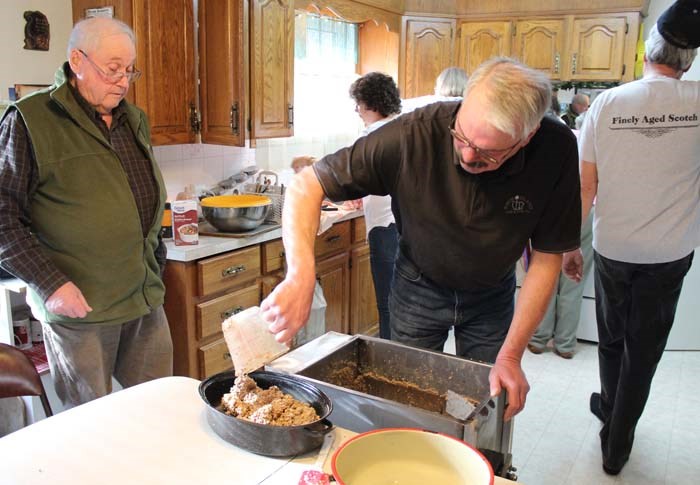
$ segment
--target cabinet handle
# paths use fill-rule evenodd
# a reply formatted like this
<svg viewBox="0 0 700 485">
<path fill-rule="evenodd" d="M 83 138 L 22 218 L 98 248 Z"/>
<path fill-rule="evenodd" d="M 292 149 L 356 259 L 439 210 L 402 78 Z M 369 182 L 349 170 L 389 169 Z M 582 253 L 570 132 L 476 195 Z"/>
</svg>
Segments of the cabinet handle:
<svg viewBox="0 0 700 485">
<path fill-rule="evenodd" d="M 196 134 L 200 133 L 201 129 L 201 121 L 196 107 L 193 101 L 189 103 L 190 124 L 192 131 Z"/>
<path fill-rule="evenodd" d="M 290 127 L 293 126 L 294 118 L 294 109 L 292 104 L 288 104 L 288 124 Z"/>
<path fill-rule="evenodd" d="M 573 53 L 572 56 L 572 67 L 571 74 L 576 74 L 577 66 L 577 53 Z"/>
<path fill-rule="evenodd" d="M 230 127 L 233 134 L 238 135 L 239 133 L 239 107 L 238 102 L 234 102 L 231 106 L 230 115 Z"/>
<path fill-rule="evenodd" d="M 243 311 L 243 307 L 239 306 L 238 307 L 232 308 L 225 311 L 220 314 L 221 319 L 224 320 L 228 318 L 233 315 L 234 315 Z"/>
<path fill-rule="evenodd" d="M 557 74 L 559 73 L 560 65 L 560 54 L 558 53 L 557 52 L 555 56 L 554 69 L 554 73 Z"/>
<path fill-rule="evenodd" d="M 226 360 L 230 360 L 231 358 L 231 356 L 230 352 L 225 352 L 223 355 L 223 359 Z"/>
<path fill-rule="evenodd" d="M 233 266 L 226 268 L 222 271 L 222 277 L 224 277 L 233 276 L 243 272 L 247 270 L 246 269 L 245 265 L 239 265 L 237 266 Z"/>
<path fill-rule="evenodd" d="M 335 235 L 327 238 L 324 240 L 328 243 L 333 243 L 341 239 L 341 236 L 339 235 Z"/>
</svg>

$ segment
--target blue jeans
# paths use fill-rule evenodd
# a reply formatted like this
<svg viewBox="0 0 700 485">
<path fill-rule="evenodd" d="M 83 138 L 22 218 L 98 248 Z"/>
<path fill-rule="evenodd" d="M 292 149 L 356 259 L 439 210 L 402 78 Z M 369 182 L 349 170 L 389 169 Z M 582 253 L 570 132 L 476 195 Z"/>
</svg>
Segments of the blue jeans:
<svg viewBox="0 0 700 485">
<path fill-rule="evenodd" d="M 392 340 L 405 344 L 434 350 L 442 351 L 450 329 L 454 326 L 457 356 L 488 362 L 494 362 L 507 334 L 513 317 L 514 309 L 515 275 L 514 271 L 509 275 L 496 287 L 471 290 L 454 290 L 442 288 L 421 274 L 420 270 L 399 251 L 395 268 L 393 289 L 390 298 L 390 305 Z"/>
<path fill-rule="evenodd" d="M 396 255 L 398 248 L 398 234 L 396 226 L 393 222 L 387 227 L 375 227 L 371 229 L 368 238 L 370 253 L 370 262 L 379 317 L 380 338 L 390 339 L 391 335 L 389 319 L 389 296 L 391 291 Z"/>
</svg>

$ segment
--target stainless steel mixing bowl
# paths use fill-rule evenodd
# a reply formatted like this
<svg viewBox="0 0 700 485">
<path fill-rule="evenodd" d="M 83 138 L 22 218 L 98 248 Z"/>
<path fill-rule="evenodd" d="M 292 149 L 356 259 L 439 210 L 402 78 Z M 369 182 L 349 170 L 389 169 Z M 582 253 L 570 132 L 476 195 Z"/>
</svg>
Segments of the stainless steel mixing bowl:
<svg viewBox="0 0 700 485">
<path fill-rule="evenodd" d="M 241 232 L 250 231 L 260 226 L 264 221 L 272 206 L 271 203 L 261 206 L 233 208 L 231 207 L 212 207 L 202 206 L 202 212 L 205 219 L 213 226 L 220 231 L 225 232 Z"/>
</svg>

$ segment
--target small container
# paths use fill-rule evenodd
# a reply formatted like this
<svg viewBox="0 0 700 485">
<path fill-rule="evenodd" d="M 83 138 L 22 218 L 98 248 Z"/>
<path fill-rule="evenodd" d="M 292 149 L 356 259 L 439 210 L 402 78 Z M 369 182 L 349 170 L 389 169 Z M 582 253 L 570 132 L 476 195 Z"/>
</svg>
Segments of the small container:
<svg viewBox="0 0 700 485">
<path fill-rule="evenodd" d="M 254 306 L 232 316 L 225 320 L 222 324 L 224 336 L 237 375 L 244 375 L 255 370 L 285 353 L 289 350 L 287 346 L 276 341 L 274 336 L 268 329 L 268 325 L 262 318 L 259 306 Z"/>
<path fill-rule="evenodd" d="M 13 326 L 14 338 L 15 346 L 22 350 L 31 348 L 32 346 L 30 319 L 28 318 L 23 318 L 21 319 L 17 319 L 13 321 Z"/>
<path fill-rule="evenodd" d="M 198 245 L 198 226 L 197 203 L 195 200 L 179 200 L 171 203 L 172 215 L 172 229 L 175 246 L 186 245 Z"/>
<path fill-rule="evenodd" d="M 41 322 L 37 320 L 31 319 L 30 322 L 31 335 L 31 339 L 34 344 L 43 342 L 43 330 Z"/>
<path fill-rule="evenodd" d="M 166 202 L 163 214 L 161 230 L 161 237 L 164 239 L 173 239 L 172 218 L 172 211 L 170 202 Z"/>
</svg>

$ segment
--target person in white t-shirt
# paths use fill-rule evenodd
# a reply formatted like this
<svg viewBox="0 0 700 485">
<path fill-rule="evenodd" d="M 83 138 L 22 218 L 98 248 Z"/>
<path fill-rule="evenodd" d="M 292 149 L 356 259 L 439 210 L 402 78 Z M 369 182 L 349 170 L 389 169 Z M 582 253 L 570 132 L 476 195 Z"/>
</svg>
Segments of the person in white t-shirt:
<svg viewBox="0 0 700 485">
<path fill-rule="evenodd" d="M 398 247 L 398 234 L 392 209 L 390 195 L 382 196 L 368 195 L 361 200 L 365 216 L 367 235 L 370 251 L 370 261 L 374 284 L 380 323 L 380 338 L 391 339 L 388 304 L 394 270 L 395 259 Z M 376 130 L 396 117 L 401 111 L 401 101 L 396 83 L 390 76 L 377 72 L 371 72 L 357 79 L 350 87 L 350 96 L 356 103 L 356 111 L 365 125 L 362 136 Z"/>
<path fill-rule="evenodd" d="M 657 365 L 661 358 L 671 329 L 684 278 L 692 263 L 694 250 L 700 243 L 700 81 L 681 81 L 682 75 L 691 67 L 700 45 L 700 0 L 675 3 L 669 10 L 689 8 L 677 18 L 681 28 L 668 35 L 668 14 L 663 14 L 645 42 L 644 78 L 603 92 L 595 100 L 589 110 L 580 134 L 582 220 L 586 219 L 596 197 L 593 229 L 596 305 L 601 392 L 591 394 L 590 410 L 604 423 L 600 432 L 604 472 L 617 475 L 628 460 L 632 449 L 636 425 L 644 409 Z M 565 254 L 563 270 L 576 281 L 582 278 L 582 258 L 579 251 Z"/>
</svg>

